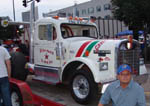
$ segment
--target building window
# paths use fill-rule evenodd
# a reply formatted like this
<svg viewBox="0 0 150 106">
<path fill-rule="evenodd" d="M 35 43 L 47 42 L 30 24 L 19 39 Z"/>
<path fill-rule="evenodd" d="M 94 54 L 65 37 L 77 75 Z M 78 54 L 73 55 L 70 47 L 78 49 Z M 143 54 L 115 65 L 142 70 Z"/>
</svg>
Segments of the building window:
<svg viewBox="0 0 150 106">
<path fill-rule="evenodd" d="M 110 19 L 112 17 L 110 15 L 106 15 L 105 17 L 104 15 L 104 19 Z"/>
<path fill-rule="evenodd" d="M 73 18 L 73 13 L 68 13 L 67 15 L 68 17 L 72 16 Z"/>
<path fill-rule="evenodd" d="M 86 15 L 86 9 L 83 9 L 82 11 L 82 15 Z"/>
<path fill-rule="evenodd" d="M 75 13 L 78 18 L 79 16 L 79 9 L 78 11 L 77 8 Z"/>
<path fill-rule="evenodd" d="M 57 15 L 60 17 L 66 17 L 66 13 L 64 12 L 59 12 Z"/>
<path fill-rule="evenodd" d="M 92 7 L 90 8 L 88 8 L 88 13 L 90 14 L 94 13 L 94 8 Z"/>
<path fill-rule="evenodd" d="M 110 10 L 111 9 L 111 5 L 109 4 L 105 4 L 104 6 L 104 10 Z"/>
<path fill-rule="evenodd" d="M 96 8 L 97 12 L 100 12 L 101 10 L 101 6 L 97 6 Z"/>
</svg>

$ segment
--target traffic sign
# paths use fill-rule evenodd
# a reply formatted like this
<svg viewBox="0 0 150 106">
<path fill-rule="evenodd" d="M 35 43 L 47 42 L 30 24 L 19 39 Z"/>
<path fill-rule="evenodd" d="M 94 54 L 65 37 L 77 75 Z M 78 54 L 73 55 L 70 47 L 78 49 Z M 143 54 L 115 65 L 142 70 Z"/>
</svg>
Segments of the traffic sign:
<svg viewBox="0 0 150 106">
<path fill-rule="evenodd" d="M 7 21 L 9 20 L 3 20 L 2 19 L 1 24 L 3 27 L 7 27 L 9 22 Z"/>
</svg>

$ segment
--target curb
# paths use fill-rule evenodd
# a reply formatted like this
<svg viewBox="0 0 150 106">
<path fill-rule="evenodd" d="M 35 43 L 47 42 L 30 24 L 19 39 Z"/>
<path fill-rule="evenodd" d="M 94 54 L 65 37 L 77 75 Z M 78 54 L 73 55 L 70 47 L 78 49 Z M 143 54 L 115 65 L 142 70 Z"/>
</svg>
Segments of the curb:
<svg viewBox="0 0 150 106">
<path fill-rule="evenodd" d="M 150 92 L 144 92 L 144 93 L 147 98 L 150 97 Z"/>
<path fill-rule="evenodd" d="M 150 92 L 144 92 L 146 101 L 146 106 L 150 106 L 149 97 L 150 99 Z"/>
<path fill-rule="evenodd" d="M 150 92 L 144 92 L 145 95 L 149 95 L 150 97 Z"/>
</svg>

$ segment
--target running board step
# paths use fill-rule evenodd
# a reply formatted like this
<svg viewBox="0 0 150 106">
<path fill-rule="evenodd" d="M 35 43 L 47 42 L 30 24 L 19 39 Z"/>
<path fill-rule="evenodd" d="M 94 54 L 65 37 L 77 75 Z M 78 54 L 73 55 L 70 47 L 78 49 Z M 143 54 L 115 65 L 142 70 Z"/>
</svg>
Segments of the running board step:
<svg viewBox="0 0 150 106">
<path fill-rule="evenodd" d="M 44 66 L 35 66 L 35 77 L 33 77 L 33 80 L 36 80 L 44 82 L 51 84 L 54 84 L 55 85 L 59 83 L 60 82 L 58 69 L 60 68 L 43 67 Z"/>
<path fill-rule="evenodd" d="M 40 76 L 36 76 L 32 78 L 34 79 L 33 80 L 46 83 L 49 84 L 56 85 L 60 83 L 60 81 L 58 80 L 52 79 L 48 78 L 50 79 L 45 79 L 44 77 Z"/>
</svg>

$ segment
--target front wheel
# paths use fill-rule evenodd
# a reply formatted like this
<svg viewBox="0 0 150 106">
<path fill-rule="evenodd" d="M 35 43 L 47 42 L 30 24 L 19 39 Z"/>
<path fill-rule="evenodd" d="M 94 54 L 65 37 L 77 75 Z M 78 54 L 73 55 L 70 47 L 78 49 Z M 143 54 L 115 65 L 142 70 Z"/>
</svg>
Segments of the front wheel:
<svg viewBox="0 0 150 106">
<path fill-rule="evenodd" d="M 76 71 L 71 79 L 70 87 L 72 96 L 76 102 L 80 103 L 81 104 L 87 104 L 91 102 L 95 99 L 98 94 L 98 84 L 96 84 L 93 77 L 91 73 L 86 70 L 78 70 L 80 71 Z"/>
</svg>

